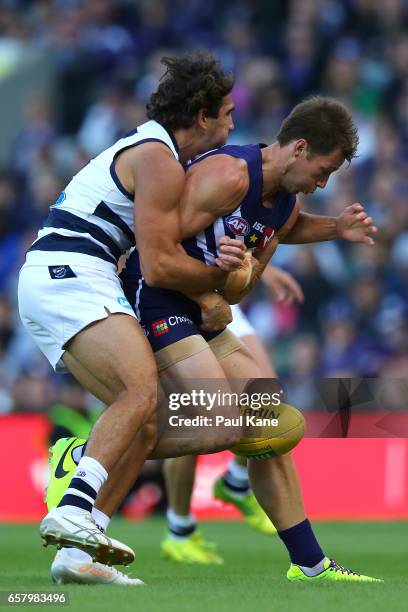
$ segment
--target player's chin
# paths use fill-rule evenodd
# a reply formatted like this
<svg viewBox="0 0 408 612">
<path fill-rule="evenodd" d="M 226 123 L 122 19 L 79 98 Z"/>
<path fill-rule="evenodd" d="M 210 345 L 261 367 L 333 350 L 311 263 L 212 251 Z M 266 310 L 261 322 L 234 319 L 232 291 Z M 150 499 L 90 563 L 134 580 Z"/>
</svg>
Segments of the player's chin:
<svg viewBox="0 0 408 612">
<path fill-rule="evenodd" d="M 285 188 L 287 192 L 294 194 L 302 193 L 304 194 L 308 193 L 304 187 L 299 185 L 292 185 L 288 184 L 290 185 L 283 187 Z"/>
</svg>

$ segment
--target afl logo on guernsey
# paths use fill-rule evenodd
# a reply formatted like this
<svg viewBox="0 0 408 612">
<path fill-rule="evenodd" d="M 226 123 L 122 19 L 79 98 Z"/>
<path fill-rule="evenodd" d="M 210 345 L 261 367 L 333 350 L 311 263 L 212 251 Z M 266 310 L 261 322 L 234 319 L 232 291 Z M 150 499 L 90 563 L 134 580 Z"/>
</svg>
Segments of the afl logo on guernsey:
<svg viewBox="0 0 408 612">
<path fill-rule="evenodd" d="M 238 236 L 245 236 L 249 234 L 250 228 L 249 224 L 243 217 L 231 215 L 226 218 L 225 222 L 229 230 Z"/>
</svg>

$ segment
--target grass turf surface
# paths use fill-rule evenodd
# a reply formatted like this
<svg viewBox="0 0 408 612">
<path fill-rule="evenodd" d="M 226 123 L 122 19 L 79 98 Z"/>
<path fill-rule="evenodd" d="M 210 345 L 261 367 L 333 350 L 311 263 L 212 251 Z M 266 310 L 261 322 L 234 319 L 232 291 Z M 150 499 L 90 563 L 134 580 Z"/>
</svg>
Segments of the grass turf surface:
<svg viewBox="0 0 408 612">
<path fill-rule="evenodd" d="M 0 525 L 0 591 L 63 591 L 69 594 L 69 608 L 83 612 L 113 610 L 117 612 L 141 610 L 168 612 L 191 611 L 195 612 L 288 611 L 300 611 L 305 612 L 328 609 L 338 611 L 407 610 L 408 592 L 408 523 L 399 522 L 337 523 L 316 523 L 315 530 L 327 554 L 334 557 L 340 563 L 366 574 L 386 579 L 385 585 L 354 584 L 290 583 L 284 578 L 288 565 L 286 551 L 278 538 L 263 536 L 236 522 L 203 524 L 202 530 L 206 538 L 217 542 L 219 550 L 225 560 L 225 566 L 188 566 L 160 560 L 159 545 L 165 528 L 164 520 L 154 519 L 141 523 L 131 524 L 115 520 L 110 531 L 113 536 L 133 546 L 136 551 L 136 561 L 128 570 L 148 583 L 146 587 L 131 587 L 66 585 L 60 588 L 52 584 L 49 575 L 49 567 L 55 548 L 43 549 L 35 525 Z M 15 609 L 37 608 L 42 606 L 11 607 Z"/>
</svg>

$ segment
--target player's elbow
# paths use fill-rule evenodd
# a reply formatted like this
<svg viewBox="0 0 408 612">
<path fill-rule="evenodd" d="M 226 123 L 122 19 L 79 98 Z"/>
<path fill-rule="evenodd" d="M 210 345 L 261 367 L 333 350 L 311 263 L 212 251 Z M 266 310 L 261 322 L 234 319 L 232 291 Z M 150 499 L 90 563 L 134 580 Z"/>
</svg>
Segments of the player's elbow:
<svg viewBox="0 0 408 612">
<path fill-rule="evenodd" d="M 147 284 L 151 287 L 164 287 L 163 283 L 165 283 L 165 277 L 162 272 L 158 267 L 153 265 L 146 268 L 142 270 L 143 276 Z"/>
<path fill-rule="evenodd" d="M 156 287 L 167 288 L 168 280 L 171 275 L 171 270 L 167 263 L 167 259 L 159 256 L 150 261 L 146 263 L 142 264 L 142 273 L 145 280 L 147 284 L 151 287 Z"/>
</svg>

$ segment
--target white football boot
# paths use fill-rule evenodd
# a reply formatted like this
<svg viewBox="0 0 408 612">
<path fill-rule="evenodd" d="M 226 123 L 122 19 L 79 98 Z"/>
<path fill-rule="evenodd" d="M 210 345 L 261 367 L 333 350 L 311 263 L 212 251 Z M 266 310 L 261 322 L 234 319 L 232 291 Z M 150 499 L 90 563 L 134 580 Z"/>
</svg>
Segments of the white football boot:
<svg viewBox="0 0 408 612">
<path fill-rule="evenodd" d="M 91 585 L 96 584 L 128 586 L 137 586 L 144 585 L 143 581 L 136 578 L 132 578 L 112 567 L 97 562 L 93 563 L 91 557 L 83 553 L 78 557 L 84 556 L 81 558 L 74 558 L 65 548 L 57 553 L 51 566 L 51 576 L 54 583 L 61 584 L 84 584 Z"/>
<path fill-rule="evenodd" d="M 126 545 L 114 539 L 108 537 L 98 529 L 90 513 L 85 511 L 83 513 L 63 511 L 63 508 L 53 508 L 45 517 L 41 523 L 39 529 L 44 545 L 56 545 L 59 549 L 66 545 L 81 549 L 91 555 L 93 561 L 97 561 L 103 564 L 127 565 L 134 561 L 135 555 L 133 550 Z"/>
</svg>

